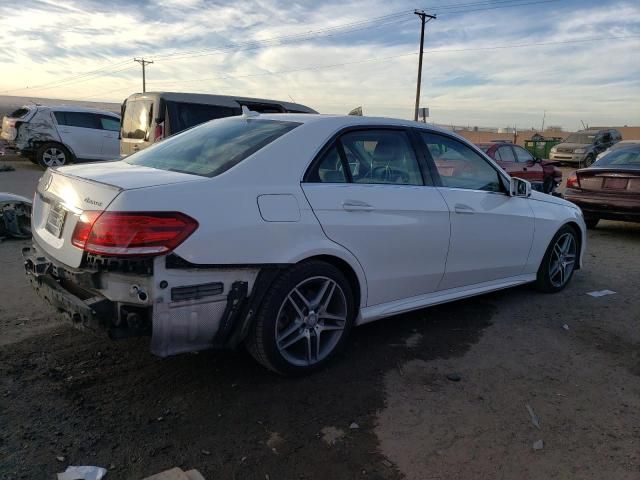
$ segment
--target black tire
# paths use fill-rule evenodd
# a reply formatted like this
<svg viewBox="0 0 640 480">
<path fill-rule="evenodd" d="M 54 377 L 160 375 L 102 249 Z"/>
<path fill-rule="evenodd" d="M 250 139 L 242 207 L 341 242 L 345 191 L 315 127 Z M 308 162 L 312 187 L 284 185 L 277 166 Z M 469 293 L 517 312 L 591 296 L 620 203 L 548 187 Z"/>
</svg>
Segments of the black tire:
<svg viewBox="0 0 640 480">
<path fill-rule="evenodd" d="M 328 363 L 343 349 L 356 315 L 355 301 L 352 288 L 345 276 L 339 269 L 323 261 L 313 260 L 295 265 L 281 274 L 272 284 L 265 296 L 245 341 L 245 345 L 250 354 L 263 366 L 281 375 L 296 376 L 308 374 L 321 369 Z M 280 328 L 286 331 L 293 327 L 293 332 L 290 337 L 285 336 L 281 338 L 299 337 L 306 328 L 310 335 L 314 335 L 306 321 L 311 315 L 299 318 L 288 318 L 284 310 L 294 307 L 289 303 L 290 295 L 296 287 L 303 289 L 314 282 L 322 282 L 322 279 L 330 280 L 343 292 L 339 297 L 340 304 L 344 300 L 344 326 L 335 338 L 330 336 L 328 346 L 324 337 L 328 352 L 323 358 L 313 363 L 310 355 L 308 365 L 297 364 L 287 358 L 288 352 L 283 353 L 276 340 L 277 329 Z M 294 343 L 295 347 L 290 348 L 311 349 L 314 342 L 309 338 L 305 337 Z M 314 314 L 319 329 L 326 322 Z M 325 333 L 316 333 L 316 342 Z M 329 297 L 328 303 L 336 294 L 332 289 L 333 297 Z M 318 343 L 314 344 L 320 350 Z M 315 305 L 314 309 L 320 310 Z"/>
<path fill-rule="evenodd" d="M 552 177 L 548 177 L 544 179 L 543 186 L 543 193 L 550 194 L 552 193 L 555 186 L 555 183 L 553 178 Z"/>
<path fill-rule="evenodd" d="M 66 165 L 72 162 L 73 160 L 72 156 L 69 150 L 61 144 L 52 142 L 48 142 L 41 145 L 36 152 L 36 161 L 41 167 L 45 169 L 50 167 L 54 167 Z"/>
<path fill-rule="evenodd" d="M 580 249 L 580 241 L 576 229 L 570 225 L 565 225 L 555 234 L 549 245 L 538 270 L 535 286 L 538 290 L 547 293 L 554 293 L 563 290 L 570 281 L 573 275 L 579 257 Z M 550 272 L 551 264 L 557 257 L 554 248 L 561 238 L 569 234 L 572 237 L 575 247 L 573 262 L 569 275 L 563 274 L 563 280 L 561 284 L 554 280 Z"/>
<path fill-rule="evenodd" d="M 583 168 L 585 168 L 589 167 L 594 163 L 595 159 L 594 155 L 593 154 L 589 154 L 585 159 L 584 161 Z"/>
<path fill-rule="evenodd" d="M 584 219 L 586 226 L 589 229 L 595 229 L 600 219 L 596 217 L 588 217 Z"/>
</svg>

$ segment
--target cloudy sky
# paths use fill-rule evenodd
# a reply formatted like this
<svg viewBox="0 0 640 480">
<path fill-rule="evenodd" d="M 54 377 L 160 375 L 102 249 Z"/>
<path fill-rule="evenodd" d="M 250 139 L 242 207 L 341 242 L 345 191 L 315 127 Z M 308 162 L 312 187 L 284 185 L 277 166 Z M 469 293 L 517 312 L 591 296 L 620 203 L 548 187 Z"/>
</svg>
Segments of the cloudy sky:
<svg viewBox="0 0 640 480">
<path fill-rule="evenodd" d="M 636 0 L 445 0 L 421 1 L 356 0 L 240 1 L 172 0 L 152 2 L 125 0 L 25 0 L 0 3 L 0 95 L 9 95 L 121 102 L 128 95 L 141 90 L 141 67 L 132 60 L 140 56 L 155 62 L 147 68 L 147 90 L 184 91 L 295 100 L 325 113 L 344 113 L 361 104 L 365 114 L 412 118 L 414 105 L 420 28 L 419 20 L 411 11 L 421 7 L 439 18 L 427 24 L 421 104 L 430 107 L 432 121 L 446 124 L 528 128 L 540 125 L 546 109 L 546 125 L 560 125 L 567 129 L 578 129 L 582 121 L 591 125 L 640 125 L 640 3 Z"/>
</svg>

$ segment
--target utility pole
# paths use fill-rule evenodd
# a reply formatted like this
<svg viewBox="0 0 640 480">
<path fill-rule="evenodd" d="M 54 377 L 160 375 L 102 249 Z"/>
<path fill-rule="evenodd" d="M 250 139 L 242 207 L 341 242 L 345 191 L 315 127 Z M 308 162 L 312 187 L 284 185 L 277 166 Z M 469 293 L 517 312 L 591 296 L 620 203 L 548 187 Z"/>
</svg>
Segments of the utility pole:
<svg viewBox="0 0 640 480">
<path fill-rule="evenodd" d="M 141 59 L 134 58 L 134 61 L 142 65 L 142 80 L 143 88 L 142 93 L 146 92 L 146 85 L 145 68 L 147 64 L 152 64 L 155 62 L 146 60 L 143 58 L 139 58 Z"/>
<path fill-rule="evenodd" d="M 421 32 L 420 47 L 419 60 L 417 82 L 417 87 L 414 118 L 414 121 L 418 121 L 418 114 L 420 98 L 421 77 L 422 73 L 423 50 L 424 42 L 424 38 L 425 24 L 431 20 L 436 19 L 436 15 L 431 15 L 426 13 L 422 10 L 415 10 L 413 13 L 420 17 L 421 21 Z"/>
</svg>

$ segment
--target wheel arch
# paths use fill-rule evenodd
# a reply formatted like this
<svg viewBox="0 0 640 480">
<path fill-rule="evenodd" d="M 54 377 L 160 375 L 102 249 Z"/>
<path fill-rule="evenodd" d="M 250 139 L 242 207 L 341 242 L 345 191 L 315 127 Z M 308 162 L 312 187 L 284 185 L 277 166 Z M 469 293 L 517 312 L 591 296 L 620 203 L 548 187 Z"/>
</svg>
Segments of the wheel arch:
<svg viewBox="0 0 640 480">
<path fill-rule="evenodd" d="M 572 228 L 575 232 L 577 236 L 578 244 L 578 261 L 575 270 L 579 270 L 582 265 L 583 250 L 584 242 L 584 234 L 583 230 L 577 222 L 573 220 L 569 220 L 562 225 L 558 230 L 563 227 L 568 226 Z"/>
<path fill-rule="evenodd" d="M 366 285 L 364 285 L 365 296 L 363 299 L 363 286 L 357 273 L 349 263 L 343 259 L 333 255 L 327 254 L 320 254 L 305 259 L 300 263 L 308 261 L 317 260 L 330 264 L 335 267 L 343 273 L 349 282 L 349 283 L 352 288 L 355 300 L 355 305 L 358 310 L 366 304 Z"/>
<path fill-rule="evenodd" d="M 34 151 L 37 151 L 41 147 L 46 144 L 55 144 L 63 147 L 68 150 L 71 155 L 71 161 L 74 161 L 77 157 L 74 151 L 70 146 L 66 144 L 61 141 L 54 139 L 44 139 L 42 140 L 34 140 L 32 141 Z"/>
</svg>

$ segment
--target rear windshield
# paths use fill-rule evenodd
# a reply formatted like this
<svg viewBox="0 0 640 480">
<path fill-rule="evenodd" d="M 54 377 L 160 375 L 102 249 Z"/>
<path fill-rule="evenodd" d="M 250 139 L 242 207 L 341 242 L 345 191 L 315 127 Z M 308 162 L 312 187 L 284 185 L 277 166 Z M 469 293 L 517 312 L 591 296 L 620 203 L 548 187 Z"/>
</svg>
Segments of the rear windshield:
<svg viewBox="0 0 640 480">
<path fill-rule="evenodd" d="M 170 101 L 166 101 L 166 106 L 169 117 L 169 123 L 172 134 L 182 131 L 210 120 L 238 115 L 241 113 L 240 108 L 235 108 L 222 106 Z"/>
<path fill-rule="evenodd" d="M 255 119 L 246 119 L 239 117 L 231 117 L 210 122 L 188 130 L 174 137 L 169 138 L 129 157 L 124 161 L 128 163 L 166 170 L 211 177 L 219 175 L 301 124 L 293 122 Z"/>
<path fill-rule="evenodd" d="M 600 158 L 593 166 L 598 167 L 613 167 L 636 168 L 640 168 L 640 145 L 630 145 L 630 146 L 614 150 Z"/>
<path fill-rule="evenodd" d="M 153 113 L 153 102 L 149 100 L 133 100 L 126 102 L 124 109 L 122 120 L 122 125 L 121 138 L 146 140 L 151 124 Z"/>
<path fill-rule="evenodd" d="M 30 109 L 26 107 L 22 107 L 12 112 L 9 116 L 11 118 L 20 118 L 24 117 L 28 112 L 29 114 Z"/>
</svg>

